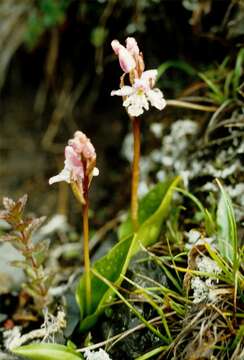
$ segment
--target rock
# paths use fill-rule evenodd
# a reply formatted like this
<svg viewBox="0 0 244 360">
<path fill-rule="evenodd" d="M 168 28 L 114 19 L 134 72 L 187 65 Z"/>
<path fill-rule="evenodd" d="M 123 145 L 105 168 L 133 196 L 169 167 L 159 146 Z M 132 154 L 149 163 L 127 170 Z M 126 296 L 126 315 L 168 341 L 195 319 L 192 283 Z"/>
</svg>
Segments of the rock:
<svg viewBox="0 0 244 360">
<path fill-rule="evenodd" d="M 15 288 L 19 288 L 21 283 L 23 283 L 24 279 L 24 274 L 22 269 L 15 267 L 11 265 L 11 261 L 16 261 L 23 260 L 23 257 L 21 255 L 11 244 L 7 243 L 4 243 L 0 245 L 0 294 L 8 292 L 11 289 Z"/>
</svg>

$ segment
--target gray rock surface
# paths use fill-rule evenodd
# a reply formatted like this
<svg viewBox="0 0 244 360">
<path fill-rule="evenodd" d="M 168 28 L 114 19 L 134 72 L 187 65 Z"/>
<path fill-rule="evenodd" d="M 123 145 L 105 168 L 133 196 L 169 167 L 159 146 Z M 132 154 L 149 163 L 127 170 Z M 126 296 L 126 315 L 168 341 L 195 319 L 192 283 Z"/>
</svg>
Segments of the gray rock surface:
<svg viewBox="0 0 244 360">
<path fill-rule="evenodd" d="M 20 284 L 24 281 L 24 274 L 22 270 L 22 269 L 15 267 L 11 265 L 11 261 L 13 261 L 22 260 L 23 258 L 19 253 L 11 244 L 7 243 L 2 243 L 4 244 L 0 244 L 0 294 L 5 293 L 9 291 L 14 288 L 19 288 Z"/>
</svg>

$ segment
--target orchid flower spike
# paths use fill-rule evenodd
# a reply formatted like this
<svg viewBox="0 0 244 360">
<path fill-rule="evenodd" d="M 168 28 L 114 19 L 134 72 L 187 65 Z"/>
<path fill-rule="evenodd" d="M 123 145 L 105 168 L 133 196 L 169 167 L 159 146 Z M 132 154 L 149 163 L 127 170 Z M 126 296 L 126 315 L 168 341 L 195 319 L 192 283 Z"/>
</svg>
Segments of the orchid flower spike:
<svg viewBox="0 0 244 360">
<path fill-rule="evenodd" d="M 161 111 L 166 106 L 166 102 L 160 89 L 154 87 L 157 76 L 157 70 L 155 69 L 144 71 L 145 65 L 144 66 L 143 56 L 139 49 L 138 45 L 135 39 L 129 36 L 126 40 L 126 47 L 120 44 L 118 40 L 113 40 L 111 45 L 116 55 L 118 55 L 121 68 L 125 73 L 129 73 L 129 79 L 132 86 L 124 85 L 123 81 L 122 81 L 120 90 L 114 90 L 110 93 L 113 97 L 115 95 L 123 97 L 123 106 L 126 107 L 128 114 L 133 117 L 137 117 L 143 114 L 144 110 L 149 110 L 149 104 Z M 134 66 L 132 66 L 132 59 L 134 62 Z"/>
<path fill-rule="evenodd" d="M 89 185 L 93 176 L 97 176 L 99 174 L 99 170 L 95 167 L 96 163 L 96 153 L 94 148 L 89 138 L 85 134 L 80 131 L 76 131 L 73 138 L 68 141 L 68 144 L 65 148 L 65 158 L 64 167 L 62 171 L 57 175 L 49 179 L 49 183 L 50 185 L 54 183 L 64 181 L 70 184 L 75 195 L 81 203 L 85 203 L 84 194 L 84 187 L 87 181 L 89 187 Z"/>
</svg>

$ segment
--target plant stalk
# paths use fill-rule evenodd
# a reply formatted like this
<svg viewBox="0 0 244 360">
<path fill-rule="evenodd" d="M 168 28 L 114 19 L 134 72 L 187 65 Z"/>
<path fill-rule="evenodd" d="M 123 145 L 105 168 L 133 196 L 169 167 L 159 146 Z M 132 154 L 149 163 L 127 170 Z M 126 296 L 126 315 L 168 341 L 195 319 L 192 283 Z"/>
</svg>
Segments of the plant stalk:
<svg viewBox="0 0 244 360">
<path fill-rule="evenodd" d="M 83 184 L 84 196 L 85 203 L 84 203 L 82 208 L 83 222 L 83 245 L 84 261 L 84 265 L 85 273 L 84 271 L 85 278 L 86 300 L 87 312 L 90 313 L 91 307 L 91 286 L 90 271 L 90 267 L 89 246 L 89 226 L 88 213 L 89 205 L 88 192 L 89 180 L 87 175 L 85 175 Z"/>
<path fill-rule="evenodd" d="M 140 161 L 140 146 L 141 148 L 140 139 L 140 121 L 139 117 L 134 117 L 133 119 L 132 117 L 133 137 L 134 140 L 133 153 L 132 178 L 131 189 L 131 217 L 134 230 L 135 231 L 137 231 L 139 225 L 138 220 L 138 189 L 140 173 L 140 169 L 139 165 Z"/>
</svg>

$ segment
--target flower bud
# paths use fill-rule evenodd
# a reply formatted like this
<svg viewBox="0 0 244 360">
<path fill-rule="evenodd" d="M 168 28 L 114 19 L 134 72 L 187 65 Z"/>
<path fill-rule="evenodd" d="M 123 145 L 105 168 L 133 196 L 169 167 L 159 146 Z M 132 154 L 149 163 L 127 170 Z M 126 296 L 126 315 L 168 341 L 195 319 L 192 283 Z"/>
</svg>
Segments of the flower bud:
<svg viewBox="0 0 244 360">
<path fill-rule="evenodd" d="M 137 57 L 139 54 L 140 53 L 139 48 L 136 41 L 133 37 L 128 37 L 126 40 L 126 47 L 128 51 L 129 51 L 132 56 Z"/>
<path fill-rule="evenodd" d="M 80 131 L 76 131 L 74 135 L 74 138 L 69 140 L 68 144 L 75 150 L 75 152 L 81 155 L 83 160 L 87 162 L 92 162 L 96 159 L 96 155 L 94 147 L 91 142 L 89 138 L 83 133 Z"/>
<path fill-rule="evenodd" d="M 122 70 L 126 73 L 128 73 L 134 69 L 135 69 L 136 65 L 136 63 L 134 59 L 127 49 L 123 47 L 122 46 L 119 50 L 118 54 L 120 66 Z"/>
<path fill-rule="evenodd" d="M 116 55 L 118 55 L 118 53 L 121 47 L 123 47 L 118 40 L 113 40 L 111 43 L 112 48 Z"/>
<path fill-rule="evenodd" d="M 136 68 L 136 62 L 131 53 L 122 45 L 120 43 L 118 40 L 113 40 L 111 43 L 111 45 L 116 55 L 118 56 L 121 69 L 126 73 L 128 73 L 131 71 Z"/>
</svg>

